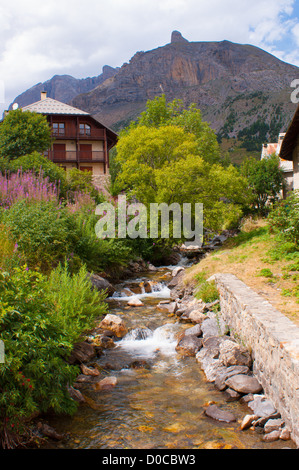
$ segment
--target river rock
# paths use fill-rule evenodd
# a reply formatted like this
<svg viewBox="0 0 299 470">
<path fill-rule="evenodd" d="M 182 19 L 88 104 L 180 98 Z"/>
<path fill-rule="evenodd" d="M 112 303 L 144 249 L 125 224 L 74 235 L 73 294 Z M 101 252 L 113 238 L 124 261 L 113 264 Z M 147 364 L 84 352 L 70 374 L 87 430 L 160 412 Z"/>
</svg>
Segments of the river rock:
<svg viewBox="0 0 299 470">
<path fill-rule="evenodd" d="M 208 315 L 204 315 L 204 320 L 203 318 L 202 327 L 203 337 L 205 338 L 211 336 L 217 336 L 221 333 L 220 332 L 219 326 L 216 319 L 210 318 L 206 316 Z"/>
<path fill-rule="evenodd" d="M 65 436 L 62 434 L 58 433 L 55 429 L 48 425 L 49 424 L 39 422 L 37 425 L 37 428 L 40 433 L 45 436 L 55 440 L 63 440 Z"/>
<path fill-rule="evenodd" d="M 251 415 L 247 415 L 244 417 L 240 426 L 240 429 L 243 430 L 248 429 L 251 425 L 257 418 L 257 416 L 253 414 Z"/>
<path fill-rule="evenodd" d="M 155 307 L 160 311 L 167 313 L 172 314 L 176 313 L 178 307 L 176 302 L 162 301 Z"/>
<path fill-rule="evenodd" d="M 244 374 L 238 374 L 226 379 L 225 384 L 229 387 L 240 393 L 246 394 L 249 393 L 257 393 L 263 390 L 261 386 L 255 377 L 246 375 Z"/>
<path fill-rule="evenodd" d="M 94 337 L 92 343 L 93 344 L 97 347 L 103 349 L 111 349 L 115 347 L 115 344 L 112 338 L 106 335 L 98 335 Z"/>
<path fill-rule="evenodd" d="M 137 297 L 132 297 L 132 299 L 130 299 L 127 303 L 128 306 L 135 307 L 140 307 L 144 305 L 142 301 Z"/>
<path fill-rule="evenodd" d="M 87 367 L 87 366 L 83 364 L 82 363 L 80 367 L 82 372 L 82 373 L 87 376 L 99 376 L 100 374 L 99 370 L 96 368 Z"/>
<path fill-rule="evenodd" d="M 152 291 L 152 285 L 153 285 L 152 283 L 148 281 L 144 281 L 141 286 L 144 290 L 145 293 L 151 293 Z"/>
<path fill-rule="evenodd" d="M 99 327 L 105 329 L 107 329 L 113 332 L 116 337 L 120 338 L 124 336 L 128 331 L 122 318 L 117 315 L 111 314 L 107 314 L 104 318 L 100 323 Z"/>
<path fill-rule="evenodd" d="M 93 286 L 98 290 L 106 290 L 108 296 L 112 296 L 115 291 L 115 289 L 109 281 L 100 276 L 96 274 L 89 274 L 89 278 Z"/>
<path fill-rule="evenodd" d="M 189 320 L 193 323 L 198 324 L 202 324 L 206 319 L 206 315 L 199 310 L 197 309 L 193 309 L 189 314 Z"/>
<path fill-rule="evenodd" d="M 276 410 L 272 402 L 263 395 L 258 395 L 254 394 L 252 400 L 248 401 L 248 406 L 254 413 L 256 415 L 259 417 L 268 417 L 276 413 Z"/>
<path fill-rule="evenodd" d="M 252 362 L 251 356 L 249 351 L 242 346 L 238 344 L 231 341 L 225 341 L 220 346 L 220 351 L 219 358 L 222 363 L 227 367 L 235 365 L 243 365 L 251 368 Z"/>
<path fill-rule="evenodd" d="M 241 398 L 241 394 L 232 389 L 228 388 L 227 388 L 224 393 L 225 394 L 225 398 L 227 402 L 230 402 L 239 400 Z"/>
<path fill-rule="evenodd" d="M 268 434 L 265 434 L 263 437 L 263 441 L 266 442 L 273 442 L 279 439 L 280 435 L 280 431 L 276 430 Z"/>
<path fill-rule="evenodd" d="M 225 411 L 221 409 L 216 405 L 212 404 L 213 405 L 209 405 L 205 412 L 206 415 L 211 418 L 218 421 L 229 423 L 236 421 L 235 417 L 231 412 Z"/>
<path fill-rule="evenodd" d="M 84 397 L 80 391 L 71 386 L 69 388 L 68 386 L 68 391 L 72 399 L 79 403 L 85 403 L 86 401 Z"/>
<path fill-rule="evenodd" d="M 284 424 L 284 421 L 280 418 L 278 419 L 270 419 L 265 423 L 264 430 L 265 434 L 271 433 L 273 431 L 281 431 L 282 428 Z"/>
<path fill-rule="evenodd" d="M 184 331 L 184 336 L 190 336 L 188 335 L 199 337 L 202 335 L 202 331 L 201 326 L 200 324 L 193 325 L 195 326 L 189 328 Z"/>
<path fill-rule="evenodd" d="M 172 277 L 176 277 L 179 273 L 184 271 L 185 269 L 182 267 L 177 267 L 173 269 L 172 272 Z"/>
<path fill-rule="evenodd" d="M 221 391 L 226 389 L 227 388 L 227 384 L 225 382 L 226 380 L 234 375 L 243 374 L 248 374 L 250 369 L 246 366 L 231 366 L 229 367 L 225 367 L 223 371 L 220 371 L 215 379 L 215 385 L 217 389 Z M 222 363 L 221 359 L 219 358 L 220 362 Z"/>
<path fill-rule="evenodd" d="M 94 384 L 94 390 L 97 391 L 105 391 L 113 389 L 116 386 L 117 382 L 117 378 L 113 376 L 109 377 L 107 377 L 99 381 Z"/>
<path fill-rule="evenodd" d="M 121 292 L 121 297 L 130 297 L 134 295 L 134 293 L 128 288 L 123 288 Z"/>
<path fill-rule="evenodd" d="M 96 352 L 95 347 L 87 342 L 83 342 L 79 343 L 76 343 L 68 360 L 69 364 L 83 363 L 89 361 L 96 356 Z"/>
<path fill-rule="evenodd" d="M 289 430 L 287 428 L 283 428 L 281 431 L 279 438 L 282 440 L 289 440 L 291 438 L 291 434 Z"/>
<path fill-rule="evenodd" d="M 178 343 L 176 347 L 176 351 L 182 355 L 185 356 L 195 356 L 196 354 L 202 346 L 202 339 L 194 335 L 186 335 L 188 336 L 183 336 L 183 337 Z"/>
<path fill-rule="evenodd" d="M 224 368 L 224 367 L 221 362 L 217 359 L 214 359 L 207 357 L 202 361 L 201 362 L 201 366 L 204 371 L 206 378 L 208 382 L 214 382 L 219 373 L 223 372 Z"/>
</svg>

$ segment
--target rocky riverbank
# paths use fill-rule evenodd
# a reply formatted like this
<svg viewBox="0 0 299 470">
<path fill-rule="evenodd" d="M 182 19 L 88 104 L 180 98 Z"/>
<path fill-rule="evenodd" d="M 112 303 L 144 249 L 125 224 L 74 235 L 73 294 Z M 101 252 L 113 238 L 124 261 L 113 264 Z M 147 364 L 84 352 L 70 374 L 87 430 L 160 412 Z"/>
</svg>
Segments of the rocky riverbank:
<svg viewBox="0 0 299 470">
<path fill-rule="evenodd" d="M 176 350 L 180 354 L 194 357 L 205 374 L 207 381 L 213 383 L 218 390 L 223 392 L 226 402 L 238 400 L 242 403 L 246 403 L 248 407 L 248 413 L 244 417 L 239 429 L 243 431 L 249 428 L 263 434 L 263 440 L 268 443 L 279 439 L 284 440 L 290 440 L 290 433 L 280 415 L 272 403 L 263 393 L 262 387 L 252 372 L 252 358 L 249 351 L 230 337 L 228 328 L 221 320 L 217 312 L 220 307 L 218 300 L 210 303 L 205 303 L 200 299 L 194 298 L 194 290 L 195 286 L 185 285 L 184 280 L 184 268 L 178 268 L 174 273 L 173 279 L 167 284 L 171 289 L 171 301 L 160 303 L 160 308 L 166 308 L 178 317 L 179 321 L 188 325 L 179 339 Z M 213 403 L 209 403 L 205 411 L 206 415 L 217 421 L 232 422 L 237 420 L 233 414 Z"/>
</svg>

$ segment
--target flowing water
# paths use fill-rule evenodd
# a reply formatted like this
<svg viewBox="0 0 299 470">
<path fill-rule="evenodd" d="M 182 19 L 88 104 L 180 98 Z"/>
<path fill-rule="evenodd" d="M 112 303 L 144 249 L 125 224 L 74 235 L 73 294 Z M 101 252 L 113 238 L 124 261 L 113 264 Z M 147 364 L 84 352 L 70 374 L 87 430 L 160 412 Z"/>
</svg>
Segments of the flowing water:
<svg viewBox="0 0 299 470">
<path fill-rule="evenodd" d="M 156 307 L 158 303 L 169 298 L 169 291 L 164 282 L 169 274 L 169 269 L 161 269 L 155 274 L 119 285 L 119 291 L 109 300 L 110 312 L 121 316 L 130 330 L 128 334 L 111 349 L 107 349 L 97 362 L 102 371 L 103 376 L 113 376 L 117 378 L 117 385 L 113 390 L 97 392 L 90 387 L 82 391 L 89 403 L 80 406 L 75 416 L 60 418 L 49 418 L 48 421 L 57 431 L 69 434 L 69 439 L 56 445 L 65 448 L 90 449 L 167 449 L 236 448 L 241 449 L 278 448 L 290 446 L 289 442 L 278 441 L 270 444 L 263 443 L 260 434 L 253 430 L 239 431 L 239 425 L 244 416 L 250 412 L 246 405 L 235 402 L 226 402 L 223 393 L 216 390 L 213 384 L 207 382 L 204 375 L 194 357 L 182 357 L 175 352 L 178 336 L 188 325 L 184 325 Z M 217 422 L 205 416 L 204 410 L 210 400 L 222 408 L 233 413 L 238 418 L 236 422 L 228 424 Z M 130 290 L 141 284 L 141 293 L 136 295 L 145 303 L 143 307 L 127 307 Z M 146 292 L 143 286 L 146 279 L 151 281 L 151 292 Z"/>
</svg>

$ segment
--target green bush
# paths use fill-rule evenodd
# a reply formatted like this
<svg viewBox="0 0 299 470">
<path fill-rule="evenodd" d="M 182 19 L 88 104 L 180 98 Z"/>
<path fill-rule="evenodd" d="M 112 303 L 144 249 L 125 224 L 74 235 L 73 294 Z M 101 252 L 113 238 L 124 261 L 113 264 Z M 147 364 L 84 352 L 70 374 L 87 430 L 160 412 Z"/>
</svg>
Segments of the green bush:
<svg viewBox="0 0 299 470">
<path fill-rule="evenodd" d="M 104 294 L 94 290 L 86 277 L 86 270 L 82 267 L 78 274 L 71 276 L 67 270 L 67 266 L 59 267 L 51 273 L 50 279 L 40 273 L 24 268 L 16 268 L 11 274 L 0 272 L 0 337 L 5 343 L 5 363 L 0 365 L 0 439 L 3 447 L 15 446 L 23 432 L 24 419 L 36 412 L 46 412 L 51 410 L 57 413 L 73 413 L 76 409 L 76 404 L 68 392 L 68 386 L 72 384 L 79 372 L 77 366 L 69 365 L 67 361 L 74 344 L 86 330 L 92 327 L 96 318 L 100 317 L 107 310 L 103 302 Z"/>
<path fill-rule="evenodd" d="M 206 303 L 213 302 L 219 299 L 219 294 L 215 281 L 207 281 L 206 278 L 206 273 L 204 272 L 200 272 L 202 273 L 198 273 L 195 277 L 197 284 L 195 291 L 195 296 L 197 299 L 201 299 L 202 301 Z"/>
<path fill-rule="evenodd" d="M 50 273 L 46 288 L 46 295 L 55 306 L 55 319 L 60 325 L 64 333 L 67 334 L 68 340 L 74 343 L 78 341 L 82 332 L 93 327 L 95 318 L 107 312 L 106 306 L 103 302 L 106 296 L 105 292 L 99 292 L 91 287 L 86 268 L 84 264 L 77 273 L 72 275 L 70 273 L 66 262 L 64 266 L 60 265 Z"/>
<path fill-rule="evenodd" d="M 50 201 L 33 202 L 29 203 L 24 200 L 21 200 L 13 205 L 9 210 L 5 211 L 3 218 L 3 222 L 7 225 L 19 251 L 25 255 L 27 263 L 31 266 L 39 266 L 43 271 L 47 271 L 61 262 L 72 252 L 76 239 L 76 230 L 74 224 L 73 216 L 62 206 Z"/>
<path fill-rule="evenodd" d="M 276 206 L 271 212 L 268 218 L 269 227 L 271 232 L 275 234 L 277 238 L 285 242 L 289 242 L 294 244 L 294 245 L 298 250 L 299 244 L 299 191 L 295 191 L 284 200 L 279 202 Z"/>
</svg>

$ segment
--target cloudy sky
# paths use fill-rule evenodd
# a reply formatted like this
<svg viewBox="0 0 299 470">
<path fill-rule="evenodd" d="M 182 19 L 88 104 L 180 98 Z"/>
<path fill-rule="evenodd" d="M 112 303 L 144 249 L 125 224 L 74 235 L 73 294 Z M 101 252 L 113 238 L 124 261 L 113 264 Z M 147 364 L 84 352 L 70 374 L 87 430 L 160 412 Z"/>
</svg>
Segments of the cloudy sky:
<svg viewBox="0 0 299 470">
<path fill-rule="evenodd" d="M 224 39 L 243 44 L 250 44 L 260 47 L 285 61 L 299 66 L 299 0 L 108 0 L 90 0 L 86 2 L 79 0 L 2 0 L 0 6 L 0 103 L 0 112 L 7 108 L 16 96 L 35 84 L 48 80 L 55 74 L 69 74 L 77 78 L 100 75 L 103 65 L 118 66 L 129 61 L 136 51 L 146 51 L 169 43 L 172 30 L 179 30 L 185 38 L 191 41 L 220 41 Z"/>
</svg>

